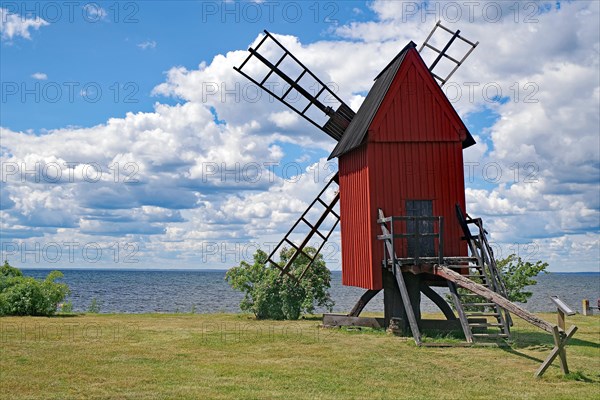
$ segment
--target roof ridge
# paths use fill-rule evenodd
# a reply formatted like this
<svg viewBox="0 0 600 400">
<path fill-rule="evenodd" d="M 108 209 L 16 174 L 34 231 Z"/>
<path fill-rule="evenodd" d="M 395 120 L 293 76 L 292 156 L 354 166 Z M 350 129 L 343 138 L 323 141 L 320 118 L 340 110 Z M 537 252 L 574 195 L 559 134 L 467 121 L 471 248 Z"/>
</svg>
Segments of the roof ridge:
<svg viewBox="0 0 600 400">
<path fill-rule="evenodd" d="M 337 144 L 327 159 L 338 157 L 362 145 L 372 122 L 388 92 L 398 72 L 412 49 L 425 70 L 428 70 L 416 48 L 416 44 L 410 41 L 398 54 L 377 76 L 374 83 L 355 116 L 351 121 Z M 438 85 L 438 90 L 442 96 L 446 99 L 447 104 L 458 118 L 459 123 L 463 126 L 466 132 L 466 137 L 462 141 L 463 149 L 476 143 L 468 129 L 440 87 Z M 437 83 L 429 70 L 428 72 L 436 87 Z"/>
<path fill-rule="evenodd" d="M 374 81 L 376 81 L 393 63 L 405 52 L 410 48 L 415 48 L 418 46 L 411 40 L 393 59 L 389 62 L 385 68 L 380 71 L 378 75 L 374 78 Z"/>
</svg>

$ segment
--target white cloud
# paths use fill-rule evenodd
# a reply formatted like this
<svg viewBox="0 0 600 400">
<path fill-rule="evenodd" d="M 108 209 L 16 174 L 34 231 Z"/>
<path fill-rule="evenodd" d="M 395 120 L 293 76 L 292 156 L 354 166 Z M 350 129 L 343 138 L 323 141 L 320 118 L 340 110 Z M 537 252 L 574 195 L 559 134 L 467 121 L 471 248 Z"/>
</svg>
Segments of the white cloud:
<svg viewBox="0 0 600 400">
<path fill-rule="evenodd" d="M 157 44 L 157 42 L 152 40 L 153 41 L 145 41 L 138 44 L 136 45 L 139 47 L 143 50 L 152 49 L 156 48 Z"/>
<path fill-rule="evenodd" d="M 304 163 L 310 160 L 311 158 L 311 156 L 309 154 L 305 153 L 299 157 L 294 160 L 297 163 Z"/>
<path fill-rule="evenodd" d="M 11 40 L 16 37 L 22 37 L 26 39 L 31 39 L 30 29 L 34 30 L 38 30 L 40 27 L 49 25 L 49 23 L 41 18 L 38 17 L 30 18 L 11 13 L 7 8 L 0 8 L 0 32 L 2 40 Z"/>
<path fill-rule="evenodd" d="M 272 113 L 269 117 L 269 121 L 273 122 L 276 126 L 283 129 L 290 128 L 294 126 L 298 123 L 299 119 L 298 115 L 291 111 L 283 111 L 281 112 Z"/>
<path fill-rule="evenodd" d="M 47 74 L 39 72 L 37 72 L 33 74 L 30 76 L 34 79 L 39 80 L 47 80 L 48 78 Z"/>
</svg>

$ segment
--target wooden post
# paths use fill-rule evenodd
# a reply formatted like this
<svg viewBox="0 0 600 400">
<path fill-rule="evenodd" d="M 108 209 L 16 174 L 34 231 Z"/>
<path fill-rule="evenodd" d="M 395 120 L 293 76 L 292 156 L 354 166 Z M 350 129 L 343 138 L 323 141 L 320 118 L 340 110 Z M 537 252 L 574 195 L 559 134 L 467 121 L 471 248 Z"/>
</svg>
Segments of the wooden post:
<svg viewBox="0 0 600 400">
<path fill-rule="evenodd" d="M 560 361 L 561 369 L 563 373 L 565 375 L 569 373 L 566 356 L 566 352 L 563 344 L 561 339 L 560 333 L 557 327 L 555 327 L 553 335 L 554 343 L 555 343 L 555 347 L 559 348 L 558 353 L 558 354 Z"/>
<path fill-rule="evenodd" d="M 420 333 L 418 324 L 421 319 L 420 302 L 420 287 L 421 277 L 410 273 L 400 273 L 399 269 L 397 273 L 402 274 L 400 279 L 386 269 L 383 269 L 384 305 L 384 323 L 387 330 L 389 326 L 392 318 L 397 318 L 402 320 L 402 329 L 405 334 L 412 334 L 418 346 L 420 343 Z M 406 305 L 405 303 L 410 303 L 410 310 Z M 402 300 L 405 296 L 407 301 Z M 403 289 L 406 293 L 402 294 Z M 412 311 L 412 315 L 408 314 Z"/>
<path fill-rule="evenodd" d="M 403 306 L 404 314 L 408 322 L 414 339 L 417 346 L 421 346 L 421 336 L 418 321 L 420 318 L 420 290 L 418 281 L 412 283 L 410 287 L 407 286 L 404 277 L 413 274 L 403 274 L 398 265 L 398 264 L 394 265 L 395 278 L 400 290 Z M 412 299 L 413 296 L 418 296 L 418 303 L 413 306 Z M 416 313 L 414 307 L 416 307 L 417 311 Z"/>
<path fill-rule="evenodd" d="M 589 300 L 587 299 L 583 299 L 582 302 L 582 315 L 584 316 L 588 316 L 588 313 L 590 309 L 589 304 Z"/>
<path fill-rule="evenodd" d="M 467 343 L 473 343 L 474 339 L 472 333 L 467 317 L 465 313 L 458 293 L 457 288 L 455 282 L 447 281 L 448 286 L 450 290 L 459 318 Z"/>
<path fill-rule="evenodd" d="M 403 304 L 399 289 L 394 276 L 391 272 L 386 269 L 383 269 L 383 274 L 382 279 L 384 294 L 384 325 L 387 330 L 389 326 L 391 318 L 403 318 Z M 405 317 L 403 323 L 408 324 Z M 408 328 L 408 325 L 405 326 Z"/>
<path fill-rule="evenodd" d="M 410 302 L 412 306 L 413 312 L 418 323 L 421 319 L 421 311 L 420 307 L 421 299 L 421 285 L 422 275 L 417 275 L 410 273 L 402 273 L 405 282 Z"/>
<path fill-rule="evenodd" d="M 564 331 L 565 329 L 565 314 L 560 308 L 556 311 L 558 311 L 558 325 L 560 328 L 560 329 Z"/>
</svg>

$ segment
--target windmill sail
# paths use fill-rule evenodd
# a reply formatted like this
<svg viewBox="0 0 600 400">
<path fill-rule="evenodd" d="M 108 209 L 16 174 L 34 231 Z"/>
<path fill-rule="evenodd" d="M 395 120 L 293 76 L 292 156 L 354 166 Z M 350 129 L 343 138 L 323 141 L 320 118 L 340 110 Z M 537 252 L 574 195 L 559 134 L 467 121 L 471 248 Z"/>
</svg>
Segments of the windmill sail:
<svg viewBox="0 0 600 400">
<path fill-rule="evenodd" d="M 460 35 L 460 30 L 453 31 L 441 24 L 441 21 L 438 21 L 420 48 L 418 53 L 422 53 L 425 48 L 429 49 L 438 54 L 429 66 L 429 70 L 442 87 L 445 84 L 467 58 L 479 43 L 478 41 L 474 43 Z M 441 50 L 430 43 L 436 38 L 435 33 L 438 28 L 450 34 L 451 36 Z M 450 48 L 455 42 L 458 38 L 462 43 L 466 45 L 466 50 L 463 56 L 459 59 L 448 54 Z M 444 74 L 439 71 L 440 67 L 440 62 L 447 59 L 451 65 L 449 73 L 446 69 L 445 77 L 439 76 Z"/>
<path fill-rule="evenodd" d="M 281 271 L 280 275 L 286 274 L 297 280 L 301 280 L 316 260 L 324 245 L 333 233 L 339 222 L 340 218 L 338 213 L 336 212 L 335 207 L 339 200 L 339 192 L 335 189 L 338 187 L 339 177 L 337 172 L 329 181 L 296 222 L 280 242 L 272 250 L 267 259 L 269 263 Z M 290 270 L 295 260 L 301 255 L 305 256 L 309 262 L 299 274 L 295 274 Z M 275 260 L 280 251 L 288 246 L 294 249 L 294 252 L 284 265 Z M 294 243 L 293 238 L 297 232 L 301 231 L 308 228 L 308 232 L 303 237 L 301 241 Z M 308 253 L 308 247 L 314 246 L 316 250 L 312 253 Z M 317 239 L 317 243 L 312 243 L 313 238 Z"/>
<path fill-rule="evenodd" d="M 338 142 L 355 114 L 336 94 L 332 88 L 322 81 L 306 67 L 278 41 L 275 37 L 265 30 L 265 35 L 255 48 L 249 48 L 249 55 L 239 67 L 233 68 L 252 82 L 327 134 Z"/>
</svg>

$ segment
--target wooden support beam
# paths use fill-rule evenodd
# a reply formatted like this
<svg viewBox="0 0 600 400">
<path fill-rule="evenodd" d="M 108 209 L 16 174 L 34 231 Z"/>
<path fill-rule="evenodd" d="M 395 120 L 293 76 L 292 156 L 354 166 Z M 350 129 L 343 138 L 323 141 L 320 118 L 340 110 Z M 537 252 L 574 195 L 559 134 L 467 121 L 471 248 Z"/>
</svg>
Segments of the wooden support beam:
<svg viewBox="0 0 600 400">
<path fill-rule="evenodd" d="M 459 318 L 467 343 L 473 343 L 473 336 L 468 320 L 464 311 L 460 297 L 459 297 L 457 288 L 455 283 L 449 280 L 448 281 L 448 286 L 450 290 Z"/>
<path fill-rule="evenodd" d="M 369 302 L 374 297 L 379 293 L 381 289 L 377 289 L 379 290 L 367 290 L 360 298 L 348 315 L 354 317 L 358 317 L 363 310 L 364 308 Z"/>
<path fill-rule="evenodd" d="M 403 310 L 404 310 L 402 300 L 399 289 L 394 276 L 391 272 L 386 269 L 382 269 L 382 278 L 384 302 L 384 311 L 385 327 L 388 327 L 392 318 L 398 318 L 402 319 L 404 315 L 404 321 L 407 322 Z M 405 329 L 409 329 L 407 325 Z"/>
<path fill-rule="evenodd" d="M 549 323 L 511 302 L 502 296 L 481 285 L 476 283 L 444 266 L 437 265 L 433 267 L 433 273 L 450 281 L 481 296 L 516 315 L 535 326 L 552 334 L 555 342 L 555 346 L 549 356 L 542 364 L 535 374 L 536 377 L 540 377 L 557 357 L 560 357 L 561 369 L 564 374 L 568 374 L 568 369 L 565 346 L 578 329 L 576 326 L 572 326 L 566 333 L 558 326 Z"/>
<path fill-rule="evenodd" d="M 417 321 L 417 318 L 414 311 L 409 292 L 405 283 L 403 275 L 399 268 L 397 264 L 394 267 L 394 273 L 400 292 L 403 304 L 413 337 L 417 346 L 421 346 L 421 336 Z M 416 286 L 418 292 L 420 286 Z"/>
<path fill-rule="evenodd" d="M 435 275 L 440 276 L 492 302 L 514 314 L 535 326 L 549 333 L 553 334 L 555 325 L 551 324 L 535 315 L 511 302 L 497 293 L 481 285 L 476 283 L 465 277 L 444 266 L 434 265 L 432 273 Z"/>
<path fill-rule="evenodd" d="M 453 312 L 451 307 L 448 305 L 447 301 L 436 292 L 428 285 L 424 281 L 420 281 L 420 291 L 440 308 L 447 320 L 455 320 L 457 319 Z"/>
<path fill-rule="evenodd" d="M 574 335 L 578 328 L 575 326 L 573 326 L 567 331 L 565 337 L 560 337 L 562 336 L 557 326 L 555 326 L 553 330 L 553 335 L 555 343 L 555 346 L 550 354 L 535 373 L 535 377 L 541 377 L 544 373 L 556 358 L 559 355 L 561 362 L 561 369 L 564 374 L 568 374 L 568 368 L 566 358 L 566 354 L 565 347 L 570 338 Z"/>
<path fill-rule="evenodd" d="M 559 347 L 558 354 L 560 361 L 561 370 L 565 375 L 569 373 L 567 361 L 566 356 L 566 351 L 562 343 L 562 339 L 558 327 L 555 326 L 553 336 L 555 347 Z"/>
<path fill-rule="evenodd" d="M 562 310 L 558 309 L 558 326 L 563 330 L 565 330 L 566 325 L 565 322 L 565 314 Z"/>
<path fill-rule="evenodd" d="M 407 274 L 408 279 L 412 282 L 410 292 L 408 289 L 398 262 L 395 262 L 397 258 L 393 247 L 394 230 L 393 219 L 390 226 L 391 232 L 387 227 L 385 223 L 380 222 L 386 219 L 382 210 L 378 208 L 378 213 L 381 229 L 384 236 L 390 235 L 390 239 L 385 239 L 384 244 L 387 254 L 384 260 L 386 268 L 388 256 L 391 260 L 392 271 L 400 293 L 401 301 L 405 314 L 410 326 L 411 332 L 418 347 L 422 344 L 421 336 L 418 324 L 418 319 L 420 319 L 420 277 L 414 276 Z M 386 323 L 389 323 L 387 312 L 388 307 L 386 304 L 385 293 L 390 290 L 385 288 L 385 278 L 388 273 L 387 268 L 382 269 L 384 281 L 384 307 L 386 310 Z M 412 300 L 415 300 L 414 309 Z"/>
</svg>

